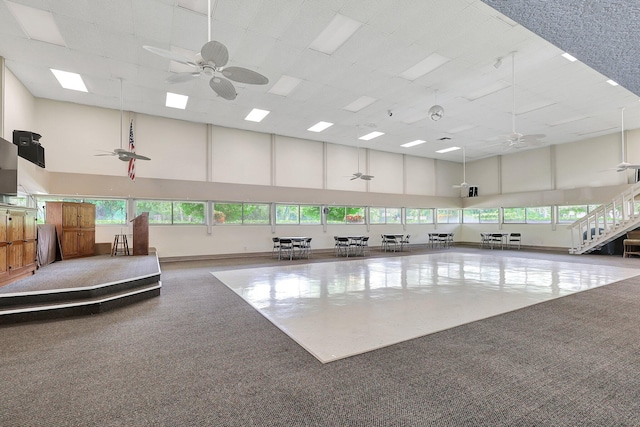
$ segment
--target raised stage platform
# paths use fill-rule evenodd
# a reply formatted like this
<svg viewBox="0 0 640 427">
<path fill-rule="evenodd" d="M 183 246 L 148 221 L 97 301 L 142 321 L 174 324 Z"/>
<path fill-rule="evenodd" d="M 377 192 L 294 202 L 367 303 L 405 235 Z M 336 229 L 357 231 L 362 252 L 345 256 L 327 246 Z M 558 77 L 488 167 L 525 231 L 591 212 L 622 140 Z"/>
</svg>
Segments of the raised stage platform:
<svg viewBox="0 0 640 427">
<path fill-rule="evenodd" d="M 160 295 L 161 283 L 161 272 L 156 251 L 150 251 L 148 256 L 116 256 L 104 255 L 60 261 L 41 267 L 34 275 L 10 284 L 0 287 L 0 324 L 50 319 L 80 315 L 95 314 L 145 299 Z"/>
</svg>

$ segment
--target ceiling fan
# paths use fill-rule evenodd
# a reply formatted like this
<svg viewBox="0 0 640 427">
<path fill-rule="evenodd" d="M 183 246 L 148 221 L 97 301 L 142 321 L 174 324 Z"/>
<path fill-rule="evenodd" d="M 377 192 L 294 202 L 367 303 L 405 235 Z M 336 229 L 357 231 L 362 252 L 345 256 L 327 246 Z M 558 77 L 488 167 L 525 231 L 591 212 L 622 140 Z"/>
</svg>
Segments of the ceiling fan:
<svg viewBox="0 0 640 427">
<path fill-rule="evenodd" d="M 228 48 L 220 42 L 211 40 L 211 0 L 208 0 L 208 42 L 203 45 L 199 53 L 192 59 L 171 51 L 147 45 L 142 47 L 148 51 L 160 56 L 182 64 L 188 65 L 194 68 L 194 72 L 183 72 L 174 74 L 164 81 L 169 84 L 186 82 L 201 77 L 209 79 L 209 86 L 219 96 L 227 100 L 234 100 L 237 95 L 235 87 L 230 80 L 241 83 L 263 85 L 269 82 L 268 78 L 257 72 L 241 67 L 225 67 L 229 59 Z"/>
<path fill-rule="evenodd" d="M 360 166 L 359 157 L 359 147 L 357 148 L 358 158 L 358 171 L 351 176 L 350 180 L 362 179 L 361 180 L 369 181 L 375 177 L 372 175 L 365 174 L 359 171 L 359 164 Z"/>
<path fill-rule="evenodd" d="M 526 135 L 516 132 L 516 127 L 515 123 L 516 117 L 515 84 L 515 52 L 512 52 L 512 132 L 506 136 L 506 149 L 534 147 L 544 145 L 544 142 L 539 140 L 547 136 L 544 134 L 534 134 Z"/>
<path fill-rule="evenodd" d="M 453 188 L 468 188 L 474 186 L 466 182 L 466 162 L 465 149 L 466 148 L 462 147 L 463 159 L 463 182 L 459 184 L 455 185 L 453 185 Z"/>
<path fill-rule="evenodd" d="M 624 124 L 624 113 L 625 107 L 623 107 L 621 111 L 621 150 L 622 160 L 615 168 L 616 171 L 621 172 L 625 171 L 629 169 L 640 169 L 640 164 L 633 164 L 626 162 L 625 157 L 626 157 L 625 152 L 625 147 Z"/>
<path fill-rule="evenodd" d="M 110 152 L 106 151 L 102 154 L 95 154 L 95 156 L 118 156 L 118 159 L 126 162 L 133 159 L 144 160 L 151 160 L 149 157 L 143 156 L 132 151 L 129 151 L 122 148 L 123 143 L 122 139 L 123 129 L 123 106 L 122 83 L 122 79 L 120 79 L 120 148 L 117 148 Z"/>
</svg>

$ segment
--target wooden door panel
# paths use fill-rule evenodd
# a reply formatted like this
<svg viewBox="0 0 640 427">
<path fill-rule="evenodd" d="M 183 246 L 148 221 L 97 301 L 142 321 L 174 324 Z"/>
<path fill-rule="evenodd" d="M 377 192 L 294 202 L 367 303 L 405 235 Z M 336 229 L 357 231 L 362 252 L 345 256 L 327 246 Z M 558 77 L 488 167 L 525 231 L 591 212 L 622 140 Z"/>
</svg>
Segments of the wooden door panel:
<svg viewBox="0 0 640 427">
<path fill-rule="evenodd" d="M 1 280 L 6 276 L 8 275 L 7 251 L 7 248 L 6 244 L 0 243 L 0 280 Z"/>
<path fill-rule="evenodd" d="M 62 228 L 77 228 L 79 225 L 79 215 L 78 206 L 80 205 L 68 203 L 64 203 L 62 206 Z"/>
<path fill-rule="evenodd" d="M 24 240 L 32 240 L 36 239 L 36 216 L 32 213 L 27 213 L 24 220 L 24 237 L 23 235 Z"/>
<path fill-rule="evenodd" d="M 84 255 L 94 255 L 95 239 L 95 231 L 80 230 L 80 235 L 78 240 L 79 244 L 79 248 L 78 250 L 79 254 Z"/>
<path fill-rule="evenodd" d="M 90 203 L 81 204 L 79 210 L 80 222 L 79 224 L 81 228 L 95 228 L 95 205 Z"/>
<path fill-rule="evenodd" d="M 8 255 L 7 259 L 10 272 L 11 271 L 16 270 L 21 268 L 24 266 L 23 257 L 23 246 L 22 242 L 14 242 L 8 246 Z"/>
<path fill-rule="evenodd" d="M 7 240 L 10 242 L 15 241 L 19 241 L 23 240 L 24 236 L 24 221 L 25 217 L 24 213 L 12 212 L 9 215 L 7 223 Z"/>
<path fill-rule="evenodd" d="M 6 242 L 7 240 L 7 222 L 8 216 L 3 210 L 3 213 L 0 213 L 0 242 Z"/>
<path fill-rule="evenodd" d="M 63 233 L 61 239 L 61 244 L 62 248 L 63 258 L 76 256 L 79 254 L 78 241 L 78 231 L 69 230 Z"/>
<path fill-rule="evenodd" d="M 30 266 L 35 265 L 36 261 L 36 240 L 30 240 L 23 243 L 23 265 L 26 267 Z"/>
</svg>

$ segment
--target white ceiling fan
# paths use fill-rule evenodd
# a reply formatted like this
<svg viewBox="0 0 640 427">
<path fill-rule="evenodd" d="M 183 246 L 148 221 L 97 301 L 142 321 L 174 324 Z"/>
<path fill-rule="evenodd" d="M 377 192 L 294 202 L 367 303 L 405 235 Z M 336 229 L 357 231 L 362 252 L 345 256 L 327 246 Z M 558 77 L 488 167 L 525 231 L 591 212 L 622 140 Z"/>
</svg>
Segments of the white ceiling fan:
<svg viewBox="0 0 640 427">
<path fill-rule="evenodd" d="M 120 148 L 117 148 L 110 152 L 105 151 L 105 154 L 97 154 L 94 156 L 117 156 L 119 160 L 126 162 L 133 159 L 144 160 L 151 160 L 150 158 L 122 148 L 123 144 L 122 138 L 123 130 L 123 104 L 122 83 L 122 79 L 120 79 Z"/>
<path fill-rule="evenodd" d="M 188 65 L 194 68 L 193 72 L 176 73 L 164 81 L 169 84 L 186 82 L 201 77 L 209 79 L 209 86 L 219 96 L 227 100 L 234 100 L 237 95 L 236 89 L 230 80 L 241 83 L 263 85 L 269 82 L 268 78 L 257 72 L 241 67 L 225 67 L 229 59 L 228 48 L 220 42 L 211 40 L 211 0 L 208 0 L 208 42 L 203 45 L 199 53 L 192 60 L 180 54 L 156 47 L 146 45 L 142 47 L 152 53 L 182 64 Z"/>
<path fill-rule="evenodd" d="M 357 147 L 358 159 L 358 165 L 357 172 L 353 174 L 350 180 L 354 180 L 359 179 L 367 181 L 369 181 L 375 177 L 373 175 L 365 174 L 359 171 L 360 162 L 359 159 L 359 153 L 360 149 L 361 148 Z"/>
<path fill-rule="evenodd" d="M 621 152 L 622 160 L 615 168 L 616 171 L 621 172 L 625 171 L 629 169 L 636 169 L 636 170 L 640 169 L 640 164 L 633 164 L 626 162 L 625 148 L 624 121 L 624 114 L 625 106 L 621 110 Z"/>
<path fill-rule="evenodd" d="M 455 185 L 453 185 L 453 188 L 468 188 L 474 186 L 466 182 L 466 162 L 465 149 L 466 148 L 462 147 L 463 159 L 463 179 L 462 183 Z"/>
<path fill-rule="evenodd" d="M 515 83 L 515 52 L 511 52 L 512 56 L 512 132 L 506 136 L 506 149 L 534 147 L 544 145 L 544 142 L 539 140 L 547 136 L 544 134 L 536 134 L 524 135 L 517 132 L 515 123 L 516 119 Z"/>
</svg>

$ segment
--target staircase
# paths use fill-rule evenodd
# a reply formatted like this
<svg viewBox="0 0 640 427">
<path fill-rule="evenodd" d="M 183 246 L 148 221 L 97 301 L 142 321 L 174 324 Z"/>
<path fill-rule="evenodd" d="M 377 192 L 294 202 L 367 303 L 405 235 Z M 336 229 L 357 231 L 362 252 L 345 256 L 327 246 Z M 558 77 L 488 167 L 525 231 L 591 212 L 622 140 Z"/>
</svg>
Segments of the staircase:
<svg viewBox="0 0 640 427">
<path fill-rule="evenodd" d="M 637 228 L 640 227 L 640 183 L 636 183 L 607 203 L 600 206 L 586 216 L 576 221 L 568 227 L 571 231 L 571 243 L 570 254 L 582 254 L 591 252 Z"/>
</svg>

